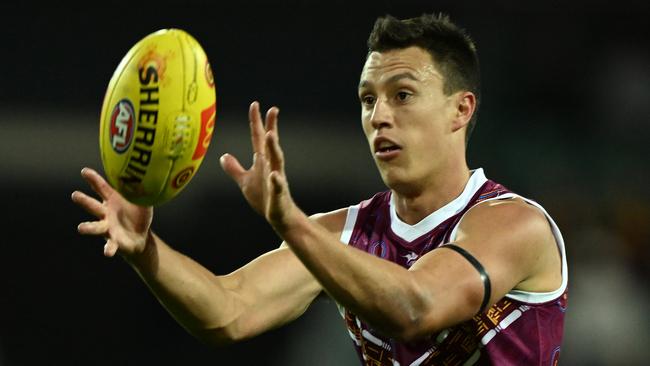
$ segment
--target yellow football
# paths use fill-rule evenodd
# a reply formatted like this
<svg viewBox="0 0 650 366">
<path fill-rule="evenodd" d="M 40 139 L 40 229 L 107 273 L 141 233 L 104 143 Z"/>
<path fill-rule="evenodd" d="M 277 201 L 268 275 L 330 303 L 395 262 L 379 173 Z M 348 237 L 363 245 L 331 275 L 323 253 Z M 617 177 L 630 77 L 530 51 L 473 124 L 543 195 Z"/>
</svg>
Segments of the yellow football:
<svg viewBox="0 0 650 366">
<path fill-rule="evenodd" d="M 110 184 L 131 202 L 142 205 L 159 205 L 170 200 L 185 188 L 200 166 L 211 141 L 216 117 L 216 96 L 213 75 L 206 55 L 200 44 L 188 33 L 179 29 L 163 29 L 145 37 L 134 45 L 120 62 L 109 83 L 102 105 L 100 125 L 100 150 L 104 171 Z"/>
</svg>

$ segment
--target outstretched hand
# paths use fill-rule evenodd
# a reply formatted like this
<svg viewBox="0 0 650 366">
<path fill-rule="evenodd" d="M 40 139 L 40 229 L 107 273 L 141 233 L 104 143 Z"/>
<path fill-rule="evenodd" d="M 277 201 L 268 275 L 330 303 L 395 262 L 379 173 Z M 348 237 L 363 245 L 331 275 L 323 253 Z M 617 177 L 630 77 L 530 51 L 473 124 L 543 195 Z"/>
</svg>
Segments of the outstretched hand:
<svg viewBox="0 0 650 366">
<path fill-rule="evenodd" d="M 115 191 L 103 177 L 93 169 L 85 168 L 81 172 L 82 177 L 88 182 L 91 187 L 100 197 L 102 202 L 80 191 L 72 192 L 72 201 L 96 217 L 96 221 L 81 222 L 78 226 L 79 233 L 86 235 L 103 236 L 106 240 L 104 247 L 104 256 L 113 257 L 117 252 L 127 259 L 144 251 L 149 233 L 153 215 L 153 208 L 138 206 L 128 201 Z"/>
<path fill-rule="evenodd" d="M 297 208 L 290 195 L 284 168 L 284 158 L 282 150 L 279 144 L 278 125 L 278 118 L 279 110 L 276 106 L 269 109 L 263 122 L 258 102 L 252 102 L 249 111 L 249 122 L 253 152 L 253 163 L 249 169 L 244 169 L 236 157 L 225 153 L 220 160 L 222 168 L 239 186 L 245 198 L 254 210 L 265 217 L 270 224 L 277 230 L 282 231 L 286 226 L 291 214 L 294 214 Z"/>
</svg>

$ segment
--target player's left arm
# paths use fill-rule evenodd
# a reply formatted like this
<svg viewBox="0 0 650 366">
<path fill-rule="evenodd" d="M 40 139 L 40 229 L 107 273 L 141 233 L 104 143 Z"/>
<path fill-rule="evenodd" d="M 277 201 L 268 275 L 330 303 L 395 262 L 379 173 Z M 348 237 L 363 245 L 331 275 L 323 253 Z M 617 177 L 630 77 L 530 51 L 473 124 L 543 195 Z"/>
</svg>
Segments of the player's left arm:
<svg viewBox="0 0 650 366">
<path fill-rule="evenodd" d="M 559 251 L 548 220 L 540 210 L 520 199 L 510 199 L 501 201 L 490 201 L 477 205 L 468 212 L 460 223 L 454 244 L 463 249 L 483 267 L 489 279 L 490 288 L 486 302 L 486 308 L 497 302 L 513 289 L 534 292 L 548 292 L 558 289 L 562 282 Z M 483 304 L 486 291 L 485 283 L 481 280 L 478 269 L 460 253 L 443 246 L 430 252 L 415 263 L 409 271 L 416 282 L 415 286 L 420 305 L 416 321 L 408 332 L 413 337 L 429 334 L 431 330 L 440 330 L 469 319 L 477 313 Z"/>
<path fill-rule="evenodd" d="M 405 340 L 417 339 L 469 319 L 479 311 L 484 297 L 484 284 L 476 268 L 465 258 L 451 249 L 441 248 L 432 251 L 422 257 L 408 270 L 398 265 L 341 243 L 338 237 L 308 218 L 297 206 L 291 197 L 284 169 L 284 159 L 275 126 L 264 133 L 264 153 L 257 156 L 264 169 L 262 180 L 265 192 L 263 200 L 251 205 L 259 210 L 330 296 L 386 335 Z M 504 202 L 487 202 L 471 209 L 461 222 L 455 244 L 463 248 L 475 258 L 487 271 L 491 284 L 490 305 L 514 288 L 530 291 L 547 291 L 556 289 L 561 283 L 558 251 L 545 216 L 538 210 L 521 201 L 512 200 Z"/>
<path fill-rule="evenodd" d="M 477 313 L 482 305 L 485 287 L 476 268 L 460 254 L 448 248 L 438 248 L 423 256 L 408 270 L 398 265 L 344 245 L 321 228 L 310 224 L 301 218 L 297 218 L 282 232 L 278 231 L 296 254 L 332 297 L 388 336 L 409 340 L 421 338 L 469 319 Z M 488 274 L 491 286 L 488 307 L 514 289 L 543 292 L 555 290 L 561 284 L 559 255 L 547 221 L 537 209 L 520 202 L 511 201 L 481 205 L 471 210 L 461 223 L 456 244 L 472 255 L 484 268 Z"/>
</svg>

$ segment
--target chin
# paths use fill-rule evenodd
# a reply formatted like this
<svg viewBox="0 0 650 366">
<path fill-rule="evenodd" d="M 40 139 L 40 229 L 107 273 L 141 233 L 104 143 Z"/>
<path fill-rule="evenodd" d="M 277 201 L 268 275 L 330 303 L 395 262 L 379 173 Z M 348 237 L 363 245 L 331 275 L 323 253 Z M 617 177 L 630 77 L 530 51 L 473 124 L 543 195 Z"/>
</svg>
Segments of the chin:
<svg viewBox="0 0 650 366">
<path fill-rule="evenodd" d="M 408 177 L 397 169 L 386 170 L 381 172 L 381 176 L 384 183 L 389 189 L 399 190 L 404 187 L 409 185 L 413 181 L 408 179 Z"/>
<path fill-rule="evenodd" d="M 422 183 L 423 179 L 419 179 L 410 172 L 411 174 L 403 169 L 394 168 L 392 169 L 386 169 L 380 171 L 383 182 L 390 189 L 404 195 L 416 195 L 420 193 L 423 188 Z"/>
</svg>

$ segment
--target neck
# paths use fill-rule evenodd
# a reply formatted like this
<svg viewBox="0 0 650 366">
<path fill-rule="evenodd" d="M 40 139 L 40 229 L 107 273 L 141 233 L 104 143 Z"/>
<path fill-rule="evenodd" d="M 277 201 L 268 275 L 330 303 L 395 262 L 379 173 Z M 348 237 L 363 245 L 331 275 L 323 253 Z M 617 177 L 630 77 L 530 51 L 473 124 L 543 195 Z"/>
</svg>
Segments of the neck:
<svg viewBox="0 0 650 366">
<path fill-rule="evenodd" d="M 397 214 L 401 220 L 410 225 L 415 224 L 453 200 L 459 196 L 463 191 L 470 177 L 470 173 L 466 164 L 460 164 L 454 168 L 446 169 L 444 173 L 435 174 L 422 185 L 421 189 L 411 190 L 392 190 Z"/>
</svg>

